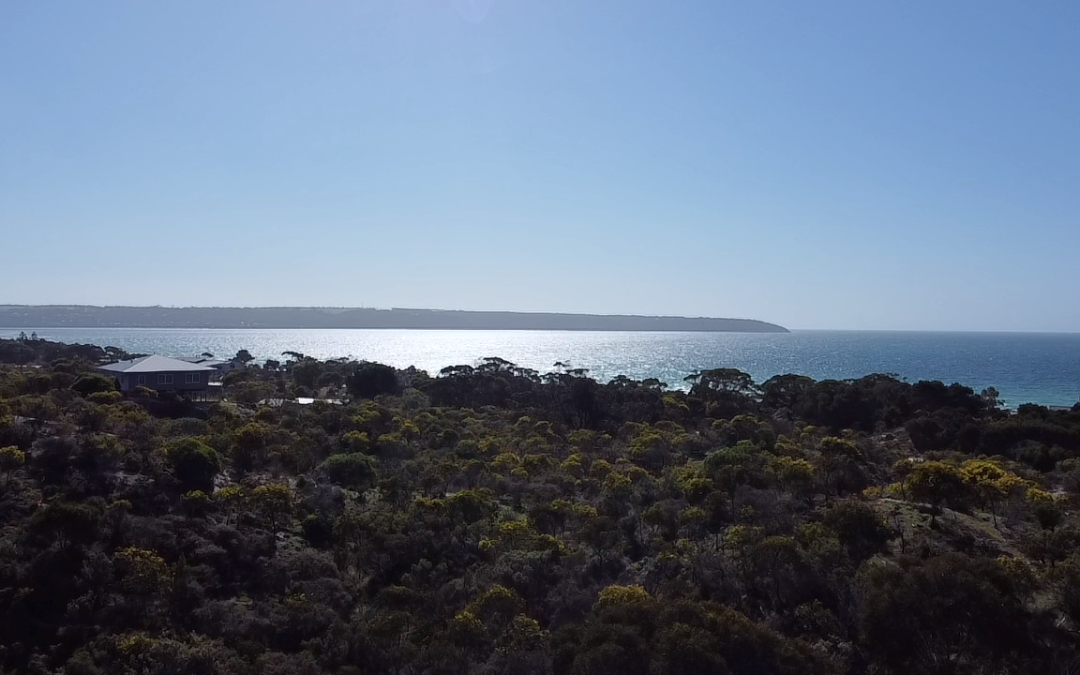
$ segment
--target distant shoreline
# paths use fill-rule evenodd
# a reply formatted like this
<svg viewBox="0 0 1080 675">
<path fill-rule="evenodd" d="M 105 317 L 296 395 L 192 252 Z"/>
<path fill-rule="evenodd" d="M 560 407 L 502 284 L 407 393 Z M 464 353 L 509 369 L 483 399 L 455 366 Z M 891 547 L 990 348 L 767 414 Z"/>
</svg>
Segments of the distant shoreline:
<svg viewBox="0 0 1080 675">
<path fill-rule="evenodd" d="M 414 329 L 441 330 L 551 330 L 617 332 L 712 332 L 789 333 L 788 329 L 776 324 L 752 319 L 663 316 L 611 315 L 412 309 L 317 308 L 289 307 L 276 308 L 130 307 L 0 305 L 0 329 L 94 328 L 231 329 Z"/>
</svg>

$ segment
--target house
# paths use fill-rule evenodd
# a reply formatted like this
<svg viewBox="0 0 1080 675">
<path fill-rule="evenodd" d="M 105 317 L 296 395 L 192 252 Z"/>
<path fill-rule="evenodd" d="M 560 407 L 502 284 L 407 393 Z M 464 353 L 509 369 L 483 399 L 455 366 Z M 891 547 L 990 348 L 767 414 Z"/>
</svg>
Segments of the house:
<svg viewBox="0 0 1080 675">
<path fill-rule="evenodd" d="M 152 355 L 130 360 L 122 361 L 98 367 L 98 371 L 116 378 L 122 392 L 131 392 L 137 387 L 142 386 L 159 391 L 186 392 L 205 392 L 209 387 L 211 375 L 218 372 L 212 367 L 157 355 Z"/>
</svg>

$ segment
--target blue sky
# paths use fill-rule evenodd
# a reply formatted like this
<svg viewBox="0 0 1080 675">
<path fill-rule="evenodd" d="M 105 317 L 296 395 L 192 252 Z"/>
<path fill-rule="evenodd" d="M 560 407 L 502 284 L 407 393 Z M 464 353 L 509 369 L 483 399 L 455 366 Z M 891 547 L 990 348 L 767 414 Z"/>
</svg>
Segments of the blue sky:
<svg viewBox="0 0 1080 675">
<path fill-rule="evenodd" d="M 801 328 L 1080 331 L 1080 85 L 1080 2 L 751 2 L 628 0 L 483 0 L 84 2 L 0 2 L 0 303 L 391 306 L 753 317 Z"/>
</svg>

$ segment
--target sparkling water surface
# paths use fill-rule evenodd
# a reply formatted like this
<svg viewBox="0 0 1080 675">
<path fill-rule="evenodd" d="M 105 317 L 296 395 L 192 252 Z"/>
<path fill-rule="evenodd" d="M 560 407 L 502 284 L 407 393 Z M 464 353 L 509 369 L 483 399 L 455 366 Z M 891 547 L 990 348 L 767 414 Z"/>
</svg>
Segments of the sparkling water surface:
<svg viewBox="0 0 1080 675">
<path fill-rule="evenodd" d="M 380 330 L 354 329 L 147 329 L 61 328 L 36 330 L 43 339 L 117 346 L 131 352 L 187 357 L 205 352 L 228 357 L 244 347 L 258 359 L 279 358 L 286 349 L 319 358 L 347 357 L 381 362 L 398 367 L 414 366 L 434 374 L 447 365 L 474 364 L 483 357 L 496 356 L 545 373 L 559 360 L 590 371 L 591 376 L 603 382 L 621 374 L 637 379 L 656 378 L 678 388 L 688 374 L 707 368 L 734 367 L 749 373 L 759 382 L 778 374 L 799 373 L 818 379 L 856 378 L 873 373 L 890 373 L 910 381 L 930 379 L 961 383 L 978 391 L 993 385 L 1010 407 L 1026 402 L 1063 406 L 1076 404 L 1080 390 L 1080 334 L 797 331 L 787 334 L 642 332 Z M 0 329 L 0 337 L 16 337 L 20 329 Z"/>
</svg>

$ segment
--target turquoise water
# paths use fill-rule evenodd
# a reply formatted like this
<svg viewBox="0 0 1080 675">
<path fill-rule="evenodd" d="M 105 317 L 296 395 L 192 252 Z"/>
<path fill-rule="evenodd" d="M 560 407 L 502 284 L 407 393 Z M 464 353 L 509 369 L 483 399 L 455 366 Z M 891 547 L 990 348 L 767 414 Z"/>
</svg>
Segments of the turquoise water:
<svg viewBox="0 0 1080 675">
<path fill-rule="evenodd" d="M 932 379 L 961 383 L 978 390 L 994 385 L 1010 407 L 1030 401 L 1047 405 L 1074 405 L 1080 395 L 1080 334 L 799 331 L 788 334 L 564 332 L 560 331 L 487 331 L 240 329 L 64 329 L 39 329 L 43 339 L 117 346 L 132 352 L 185 356 L 208 351 L 221 357 L 245 347 L 258 359 L 279 358 L 286 349 L 320 358 L 347 357 L 377 361 L 400 367 L 412 365 L 433 373 L 448 365 L 473 364 L 482 357 L 497 356 L 546 373 L 557 360 L 588 369 L 593 377 L 604 382 L 621 373 L 636 379 L 653 377 L 680 387 L 685 376 L 701 369 L 730 366 L 750 373 L 758 382 L 778 374 L 797 373 L 816 378 L 854 378 L 873 373 L 891 373 L 908 380 Z M 20 330 L 2 329 L 0 337 L 14 337 Z"/>
</svg>

